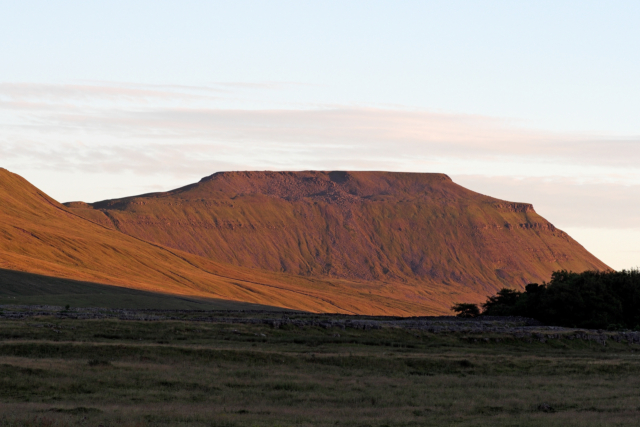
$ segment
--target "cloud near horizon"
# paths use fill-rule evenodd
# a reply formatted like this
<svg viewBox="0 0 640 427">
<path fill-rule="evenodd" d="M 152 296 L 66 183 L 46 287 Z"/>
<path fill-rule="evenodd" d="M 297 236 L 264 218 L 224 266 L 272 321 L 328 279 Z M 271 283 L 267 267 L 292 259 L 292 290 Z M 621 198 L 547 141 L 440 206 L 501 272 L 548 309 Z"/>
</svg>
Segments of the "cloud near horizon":
<svg viewBox="0 0 640 427">
<path fill-rule="evenodd" d="M 640 139 L 557 133 L 526 129 L 511 121 L 488 117 L 393 108 L 350 106 L 301 106 L 282 108 L 225 107 L 225 99 L 235 102 L 237 91 L 253 90 L 243 85 L 221 84 L 206 88 L 176 86 L 84 83 L 76 85 L 0 84 L 0 157 L 7 168 L 83 174 L 86 178 L 94 174 L 130 174 L 141 176 L 171 177 L 192 181 L 220 170 L 270 169 L 275 170 L 323 169 L 386 170 L 447 173 L 461 184 L 495 196 L 532 202 L 565 223 L 593 227 L 607 222 L 612 227 L 631 227 L 638 223 L 640 176 Z M 256 89 L 272 88 L 267 84 Z"/>
<path fill-rule="evenodd" d="M 455 182 L 472 190 L 498 198 L 511 201 L 532 203 L 536 211 L 560 228 L 571 227 L 616 229 L 638 228 L 640 223 L 640 185 L 627 185 L 598 182 L 587 182 L 565 177 L 535 177 L 519 178 L 500 176 L 462 175 L 453 175 Z"/>
<path fill-rule="evenodd" d="M 4 127 L 3 140 L 5 158 L 27 155 L 36 157 L 44 153 L 52 164 L 63 162 L 68 167 L 81 167 L 88 161 L 95 167 L 96 159 L 114 160 L 123 168 L 153 173 L 153 162 L 163 166 L 157 172 L 167 173 L 164 157 L 171 157 L 177 174 L 183 168 L 182 161 L 192 162 L 194 158 L 244 158 L 256 166 L 273 167 L 279 165 L 314 167 L 319 164 L 348 164 L 388 162 L 394 164 L 440 161 L 444 158 L 471 161 L 516 162 L 563 165 L 569 167 L 591 166 L 605 168 L 627 168 L 624 172 L 635 174 L 640 153 L 640 138 L 612 138 L 575 134 L 563 134 L 519 128 L 509 121 L 481 116 L 383 108 L 334 106 L 310 108 L 268 109 L 234 109 L 217 107 L 218 98 L 192 88 L 177 90 L 174 86 L 150 87 L 130 87 L 83 85 L 15 85 L 1 84 L 0 89 L 0 118 Z M 192 154 L 175 157 L 175 151 Z"/>
</svg>

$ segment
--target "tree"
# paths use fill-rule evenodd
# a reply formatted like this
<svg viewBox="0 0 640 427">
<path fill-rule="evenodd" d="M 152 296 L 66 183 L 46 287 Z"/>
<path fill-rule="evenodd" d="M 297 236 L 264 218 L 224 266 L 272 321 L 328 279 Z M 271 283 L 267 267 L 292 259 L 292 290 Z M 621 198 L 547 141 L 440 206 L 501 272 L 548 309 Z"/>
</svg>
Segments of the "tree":
<svg viewBox="0 0 640 427">
<path fill-rule="evenodd" d="M 452 311 L 457 312 L 456 317 L 467 318 L 473 318 L 479 316 L 480 312 L 479 308 L 477 304 L 467 303 L 459 303 L 452 306 Z"/>
<path fill-rule="evenodd" d="M 483 309 L 483 315 L 498 316 L 509 316 L 518 315 L 515 308 L 518 301 L 522 294 L 522 292 L 507 288 L 503 288 L 494 296 L 488 298 L 486 302 L 482 305 Z"/>
<path fill-rule="evenodd" d="M 534 318 L 548 325 L 600 329 L 614 329 L 631 328 L 640 329 L 640 269 L 616 271 L 587 271 L 580 273 L 565 271 L 557 271 L 552 274 L 551 281 L 541 285 L 533 283 L 526 286 L 524 292 L 503 288 L 495 295 L 488 298 L 482 306 L 482 315 L 497 316 L 520 316 Z M 453 309 L 462 317 L 474 317 L 465 311 L 465 304 L 457 304 Z"/>
</svg>

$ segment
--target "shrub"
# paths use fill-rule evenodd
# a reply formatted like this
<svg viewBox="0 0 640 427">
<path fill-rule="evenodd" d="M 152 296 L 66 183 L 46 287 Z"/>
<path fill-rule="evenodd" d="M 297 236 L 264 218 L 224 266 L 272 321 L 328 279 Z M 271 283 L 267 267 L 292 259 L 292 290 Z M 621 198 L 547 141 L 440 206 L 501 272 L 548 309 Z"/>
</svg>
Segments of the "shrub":
<svg viewBox="0 0 640 427">
<path fill-rule="evenodd" d="M 459 303 L 454 305 L 451 309 L 455 312 L 457 317 L 466 318 L 472 318 L 476 317 L 481 314 L 479 308 L 476 304 L 468 303 Z"/>
</svg>

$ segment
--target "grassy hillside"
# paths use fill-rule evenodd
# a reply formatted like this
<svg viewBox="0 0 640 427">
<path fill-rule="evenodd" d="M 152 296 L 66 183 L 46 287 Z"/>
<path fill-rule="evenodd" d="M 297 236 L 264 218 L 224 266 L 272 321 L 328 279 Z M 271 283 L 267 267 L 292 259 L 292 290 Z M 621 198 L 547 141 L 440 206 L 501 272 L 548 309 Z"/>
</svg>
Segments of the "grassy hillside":
<svg viewBox="0 0 640 427">
<path fill-rule="evenodd" d="M 227 172 L 212 175 L 195 184 L 175 190 L 95 203 L 91 205 L 80 203 L 66 204 L 77 214 L 136 237 L 219 261 L 240 266 L 317 277 L 405 284 L 413 282 L 415 291 L 428 287 L 463 288 L 471 294 L 488 295 L 503 287 L 523 287 L 526 283 L 548 281 L 553 271 L 564 269 L 576 271 L 603 270 L 609 268 L 563 232 L 538 215 L 531 205 L 502 201 L 470 191 L 452 182 L 445 174 L 367 172 Z"/>
<path fill-rule="evenodd" d="M 178 250 L 147 242 L 84 218 L 52 199 L 19 176 L 0 168 L 0 268 L 80 281 L 98 283 L 151 292 L 181 296 L 221 299 L 316 312 L 329 312 L 402 315 L 435 314 L 447 312 L 452 300 L 469 299 L 483 299 L 485 295 L 471 292 L 459 285 L 444 288 L 436 283 L 427 283 L 419 287 L 409 284 L 385 282 L 361 282 L 350 280 L 332 280 L 309 278 L 223 264 Z"/>
<path fill-rule="evenodd" d="M 273 310 L 282 311 L 282 308 L 220 299 L 206 298 L 179 297 L 171 295 L 144 291 L 122 287 L 91 283 L 15 271 L 0 269 L 0 304 L 29 305 L 51 305 L 63 307 L 67 305 L 74 307 L 96 307 L 134 309 L 206 310 Z"/>
</svg>

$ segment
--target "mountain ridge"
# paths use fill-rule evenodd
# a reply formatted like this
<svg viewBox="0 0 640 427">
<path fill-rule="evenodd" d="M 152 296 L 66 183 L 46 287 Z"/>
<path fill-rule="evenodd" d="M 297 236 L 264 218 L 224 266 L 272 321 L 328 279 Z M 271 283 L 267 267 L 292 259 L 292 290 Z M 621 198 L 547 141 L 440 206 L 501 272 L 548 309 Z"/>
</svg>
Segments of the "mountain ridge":
<svg viewBox="0 0 640 427">
<path fill-rule="evenodd" d="M 219 172 L 203 178 L 198 182 L 174 190 L 102 201 L 86 205 L 67 203 L 72 211 L 139 238 L 218 261 L 246 267 L 313 277 L 355 280 L 370 282 L 459 284 L 474 292 L 493 292 L 503 286 L 521 288 L 527 283 L 548 280 L 552 271 L 563 269 L 582 271 L 587 269 L 604 270 L 609 268 L 565 233 L 537 214 L 531 204 L 505 201 L 471 191 L 454 183 L 448 175 L 395 172 L 304 171 L 297 172 L 243 171 L 239 172 Z"/>
<path fill-rule="evenodd" d="M 423 299 L 419 304 L 407 298 L 394 296 L 383 284 L 368 287 L 366 294 L 362 290 L 362 284 L 348 281 L 329 281 L 239 267 L 217 262 L 128 235 L 86 219 L 52 199 L 20 176 L 0 168 L 0 269 L 121 287 L 172 295 L 221 299 L 316 312 L 405 315 L 443 313 L 446 309 L 447 301 L 432 290 L 422 291 L 418 297 Z M 413 292 L 408 287 L 402 292 Z M 433 297 L 425 299 L 430 292 Z"/>
</svg>

